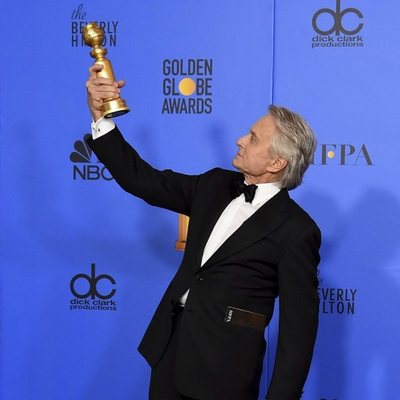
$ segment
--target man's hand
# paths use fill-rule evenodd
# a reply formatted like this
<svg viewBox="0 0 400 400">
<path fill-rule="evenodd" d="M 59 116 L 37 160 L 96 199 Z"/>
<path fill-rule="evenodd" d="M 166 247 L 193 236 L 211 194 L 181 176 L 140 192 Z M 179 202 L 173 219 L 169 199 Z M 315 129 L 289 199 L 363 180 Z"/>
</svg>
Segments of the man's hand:
<svg viewBox="0 0 400 400">
<path fill-rule="evenodd" d="M 89 69 L 90 76 L 86 83 L 87 93 L 87 99 L 89 108 L 92 115 L 93 120 L 96 121 L 102 117 L 101 107 L 105 99 L 114 99 L 120 97 L 120 90 L 125 84 L 125 82 L 121 80 L 117 82 L 113 81 L 109 79 L 97 76 L 97 73 L 103 69 L 103 65 L 99 64 L 93 64 Z"/>
</svg>

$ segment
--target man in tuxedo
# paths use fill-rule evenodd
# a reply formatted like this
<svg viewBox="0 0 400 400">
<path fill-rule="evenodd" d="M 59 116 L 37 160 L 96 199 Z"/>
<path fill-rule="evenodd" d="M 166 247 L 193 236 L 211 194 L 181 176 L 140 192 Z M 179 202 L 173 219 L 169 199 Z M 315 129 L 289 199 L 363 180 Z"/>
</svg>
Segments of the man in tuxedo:
<svg viewBox="0 0 400 400">
<path fill-rule="evenodd" d="M 265 350 L 264 331 L 272 316 L 276 296 L 280 298 L 278 343 L 273 374 L 266 396 L 266 400 L 298 400 L 309 371 L 318 324 L 317 266 L 319 262 L 320 231 L 311 217 L 289 197 L 288 192 L 300 184 L 315 150 L 315 137 L 302 117 L 282 107 L 270 106 L 268 115 L 262 116 L 237 143 L 238 151 L 232 163 L 239 172 L 216 168 L 199 175 L 186 175 L 167 170 L 156 170 L 143 160 L 125 140 L 113 121 L 101 118 L 100 108 L 104 99 L 118 97 L 124 81 L 115 82 L 96 76 L 102 67 L 94 64 L 90 69 L 90 77 L 87 82 L 88 102 L 93 119 L 92 136 L 88 143 L 122 188 L 150 204 L 190 216 L 186 248 L 181 265 L 168 287 L 139 346 L 139 350 L 151 366 L 150 400 L 194 399 L 203 400 L 257 400 Z"/>
</svg>

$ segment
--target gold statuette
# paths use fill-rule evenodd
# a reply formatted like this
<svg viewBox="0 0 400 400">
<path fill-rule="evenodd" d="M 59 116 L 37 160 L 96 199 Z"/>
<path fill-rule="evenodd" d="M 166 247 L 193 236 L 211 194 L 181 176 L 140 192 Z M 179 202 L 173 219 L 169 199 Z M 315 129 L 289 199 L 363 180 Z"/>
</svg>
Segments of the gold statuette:
<svg viewBox="0 0 400 400">
<path fill-rule="evenodd" d="M 187 233 L 188 231 L 189 217 L 185 216 L 186 215 L 179 214 L 178 231 L 178 239 L 176 242 L 175 248 L 182 251 L 185 250 L 186 245 Z"/>
<path fill-rule="evenodd" d="M 98 76 L 110 79 L 116 81 L 110 61 L 105 57 L 107 53 L 107 49 L 101 47 L 105 37 L 104 31 L 95 23 L 88 23 L 83 30 L 83 39 L 86 45 L 90 46 L 93 48 L 90 54 L 95 59 L 95 63 L 103 65 L 103 69 L 97 73 Z M 111 99 L 105 99 L 102 106 L 102 116 L 108 118 L 117 117 L 131 111 L 122 98 L 113 98 Z"/>
</svg>

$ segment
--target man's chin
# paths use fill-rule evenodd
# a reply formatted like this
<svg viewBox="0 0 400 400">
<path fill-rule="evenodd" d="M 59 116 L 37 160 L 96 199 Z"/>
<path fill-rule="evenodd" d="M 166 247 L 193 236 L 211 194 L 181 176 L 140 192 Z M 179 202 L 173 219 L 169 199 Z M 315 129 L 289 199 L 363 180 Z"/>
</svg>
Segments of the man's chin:
<svg viewBox="0 0 400 400">
<path fill-rule="evenodd" d="M 240 164 L 237 159 L 237 157 L 235 157 L 232 161 L 232 163 L 233 167 L 234 167 L 240 171 Z"/>
</svg>

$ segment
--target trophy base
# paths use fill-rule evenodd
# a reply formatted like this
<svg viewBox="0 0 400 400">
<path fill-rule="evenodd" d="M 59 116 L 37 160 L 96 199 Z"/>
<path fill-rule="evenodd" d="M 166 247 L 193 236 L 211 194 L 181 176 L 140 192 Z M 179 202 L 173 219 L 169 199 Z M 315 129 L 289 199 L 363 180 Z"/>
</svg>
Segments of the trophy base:
<svg viewBox="0 0 400 400">
<path fill-rule="evenodd" d="M 175 248 L 175 249 L 180 251 L 184 251 L 186 246 L 186 241 L 176 241 Z"/>
<path fill-rule="evenodd" d="M 125 114 L 129 112 L 131 110 L 127 106 L 124 100 L 120 98 L 119 98 L 117 99 L 116 99 L 105 101 L 102 107 L 102 113 L 103 117 L 108 118 L 112 118 L 120 116 Z"/>
</svg>

